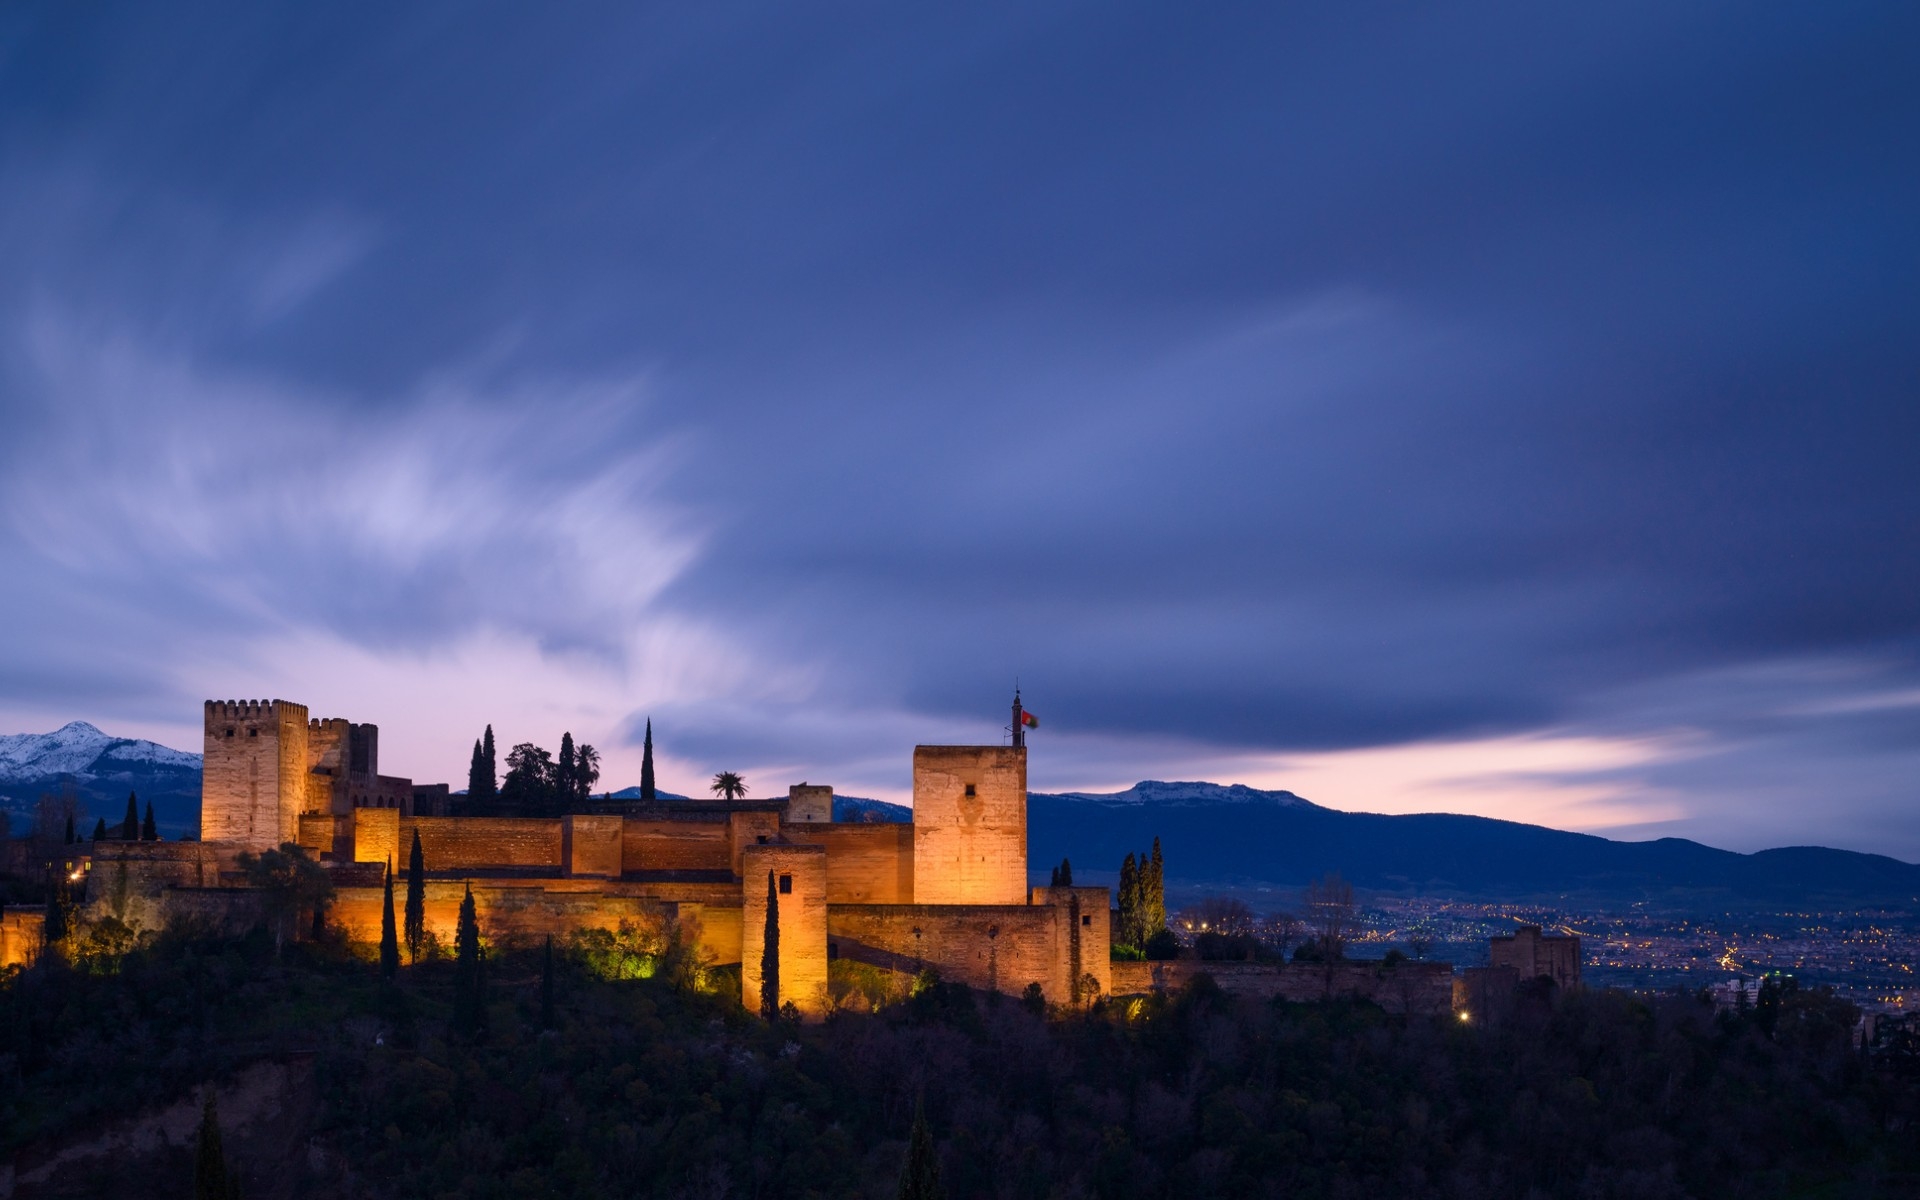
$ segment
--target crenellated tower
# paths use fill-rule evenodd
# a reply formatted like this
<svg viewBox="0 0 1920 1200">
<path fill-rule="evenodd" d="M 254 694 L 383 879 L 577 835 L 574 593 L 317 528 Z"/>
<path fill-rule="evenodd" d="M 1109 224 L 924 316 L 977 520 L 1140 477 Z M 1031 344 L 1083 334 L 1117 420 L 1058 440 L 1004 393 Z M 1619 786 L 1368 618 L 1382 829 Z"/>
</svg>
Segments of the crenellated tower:
<svg viewBox="0 0 1920 1200">
<path fill-rule="evenodd" d="M 298 839 L 298 816 L 308 805 L 308 709 L 303 705 L 277 699 L 208 701 L 204 705 L 205 729 L 201 818 L 202 841 L 237 844 L 258 852 Z"/>
</svg>

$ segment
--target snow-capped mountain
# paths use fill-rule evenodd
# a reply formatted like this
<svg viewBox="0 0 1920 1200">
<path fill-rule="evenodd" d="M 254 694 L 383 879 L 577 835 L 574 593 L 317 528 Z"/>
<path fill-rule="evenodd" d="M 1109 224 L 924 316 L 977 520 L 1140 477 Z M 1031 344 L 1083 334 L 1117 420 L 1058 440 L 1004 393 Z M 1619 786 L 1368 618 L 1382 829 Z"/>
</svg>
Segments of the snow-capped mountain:
<svg viewBox="0 0 1920 1200">
<path fill-rule="evenodd" d="M 0 814 L 18 824 L 30 821 L 40 795 L 72 789 L 82 799 L 84 816 L 118 821 L 129 793 L 137 793 L 142 803 L 152 803 L 161 833 L 173 836 L 197 824 L 203 756 L 139 739 L 115 737 L 84 721 L 74 721 L 48 734 L 0 735 Z"/>
<path fill-rule="evenodd" d="M 112 737 L 86 721 L 74 721 L 49 734 L 0 735 L 0 783 L 23 783 L 67 775 L 82 777 L 111 776 L 155 768 L 199 771 L 202 755 L 178 751 L 149 741 Z"/>
<path fill-rule="evenodd" d="M 1267 791 L 1240 784 L 1224 785 L 1208 782 L 1171 782 L 1150 780 L 1140 782 L 1125 791 L 1114 793 L 1033 793 L 1051 799 L 1121 806 L 1145 805 L 1176 806 L 1253 805 L 1314 808 L 1312 803 L 1288 791 Z"/>
</svg>

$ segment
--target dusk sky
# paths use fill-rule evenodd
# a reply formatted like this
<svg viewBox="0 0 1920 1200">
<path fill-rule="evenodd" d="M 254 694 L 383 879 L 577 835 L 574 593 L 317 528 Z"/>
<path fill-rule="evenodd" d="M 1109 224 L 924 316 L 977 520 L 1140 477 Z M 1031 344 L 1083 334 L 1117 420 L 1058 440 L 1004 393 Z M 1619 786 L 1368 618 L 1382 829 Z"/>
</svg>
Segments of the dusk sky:
<svg viewBox="0 0 1920 1200">
<path fill-rule="evenodd" d="M 638 782 L 641 722 L 653 718 L 664 788 L 693 793 L 723 767 L 770 795 L 801 779 L 903 800 L 914 742 L 999 741 L 1016 676 L 1043 727 L 1030 739 L 1035 790 L 1115 790 L 1143 778 L 1244 781 L 1350 810 L 1473 812 L 1634 838 L 1680 835 L 1739 850 L 1812 842 L 1920 859 L 1920 8 L 1913 5 L 1378 5 L 76 5 L 49 0 L 0 6 L 0 733 L 42 732 L 74 719 L 197 751 L 202 699 L 280 696 L 381 727 L 381 769 L 460 785 L 479 729 L 555 747 L 563 729 L 600 747 L 609 786 Z"/>
</svg>

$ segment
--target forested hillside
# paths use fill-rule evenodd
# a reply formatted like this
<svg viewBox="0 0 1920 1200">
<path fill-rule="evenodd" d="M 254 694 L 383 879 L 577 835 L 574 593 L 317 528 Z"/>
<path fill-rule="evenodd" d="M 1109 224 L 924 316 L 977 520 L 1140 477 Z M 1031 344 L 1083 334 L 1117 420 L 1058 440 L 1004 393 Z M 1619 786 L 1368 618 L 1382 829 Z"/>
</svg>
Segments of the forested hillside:
<svg viewBox="0 0 1920 1200">
<path fill-rule="evenodd" d="M 487 1036 L 477 1044 L 453 1033 L 455 968 L 439 960 L 401 970 L 398 987 L 383 991 L 376 967 L 335 942 L 291 944 L 278 959 L 269 939 L 215 940 L 172 934 L 122 957 L 99 944 L 80 963 L 13 974 L 0 989 L 0 1149 L 18 1164 L 18 1196 L 187 1196 L 193 1176 L 192 1138 L 124 1145 L 87 1157 L 72 1149 L 159 1105 L 198 1115 L 198 1089 L 211 1080 L 258 1094 L 222 1109 L 226 1151 L 249 1196 L 894 1197 L 917 1103 L 923 1105 L 949 1197 L 1723 1197 L 1912 1195 L 1920 1187 L 1917 1083 L 1850 1049 L 1851 1008 L 1804 993 L 1765 1013 L 1723 1019 L 1689 996 L 1647 1000 L 1606 992 L 1532 1000 L 1499 1028 L 1444 1019 L 1396 1020 L 1368 1006 L 1260 1004 L 1233 999 L 1202 981 L 1172 998 L 1114 1002 L 1071 1014 L 923 980 L 894 1003 L 806 1028 L 761 1025 L 733 1000 L 737 975 L 705 976 L 669 942 L 587 936 L 558 949 L 548 1004 L 540 949 L 493 953 L 487 966 Z M 853 1008 L 884 997 L 887 981 L 836 976 Z"/>
</svg>

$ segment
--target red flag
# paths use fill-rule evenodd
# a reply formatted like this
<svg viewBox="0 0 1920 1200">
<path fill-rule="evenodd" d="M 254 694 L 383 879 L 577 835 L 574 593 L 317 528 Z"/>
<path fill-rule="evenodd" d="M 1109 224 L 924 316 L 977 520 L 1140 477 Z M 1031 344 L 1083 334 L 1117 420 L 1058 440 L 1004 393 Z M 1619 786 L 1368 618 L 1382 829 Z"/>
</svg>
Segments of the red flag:
<svg viewBox="0 0 1920 1200">
<path fill-rule="evenodd" d="M 1040 725 L 1037 717 L 1030 711 L 1023 709 L 1021 715 L 1021 723 L 1023 727 L 1030 728 L 1036 728 Z"/>
</svg>

